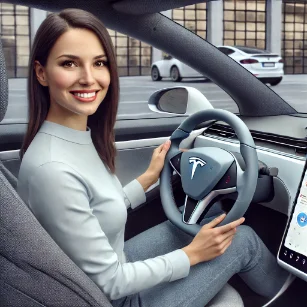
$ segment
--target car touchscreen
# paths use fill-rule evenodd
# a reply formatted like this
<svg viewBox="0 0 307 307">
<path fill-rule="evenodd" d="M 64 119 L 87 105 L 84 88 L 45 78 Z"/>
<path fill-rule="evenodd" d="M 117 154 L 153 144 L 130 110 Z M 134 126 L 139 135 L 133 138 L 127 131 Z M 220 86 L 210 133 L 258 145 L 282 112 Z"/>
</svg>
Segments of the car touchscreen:
<svg viewBox="0 0 307 307">
<path fill-rule="evenodd" d="M 297 270 L 301 271 L 307 278 L 307 173 L 306 169 L 307 163 L 306 161 L 302 177 L 293 206 L 292 211 L 286 230 L 281 247 L 279 251 L 278 258 L 283 262 L 287 264 L 287 268 L 291 271 L 291 267 L 294 268 L 293 273 L 297 275 Z M 299 274 L 302 278 L 302 274 Z"/>
</svg>

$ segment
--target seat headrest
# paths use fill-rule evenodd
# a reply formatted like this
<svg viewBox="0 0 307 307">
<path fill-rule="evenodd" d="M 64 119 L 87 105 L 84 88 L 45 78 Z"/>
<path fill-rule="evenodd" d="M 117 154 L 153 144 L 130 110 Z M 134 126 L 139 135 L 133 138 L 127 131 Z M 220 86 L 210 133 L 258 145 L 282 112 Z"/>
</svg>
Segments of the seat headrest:
<svg viewBox="0 0 307 307">
<path fill-rule="evenodd" d="M 8 81 L 5 63 L 5 60 L 2 45 L 1 39 L 0 41 L 0 122 L 2 121 L 6 113 L 8 104 Z"/>
</svg>

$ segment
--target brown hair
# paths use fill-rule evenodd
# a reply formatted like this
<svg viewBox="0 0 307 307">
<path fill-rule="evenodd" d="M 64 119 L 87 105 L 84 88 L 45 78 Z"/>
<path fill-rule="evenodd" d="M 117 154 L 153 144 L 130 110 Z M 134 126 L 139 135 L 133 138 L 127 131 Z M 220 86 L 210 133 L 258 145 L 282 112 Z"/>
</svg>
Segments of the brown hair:
<svg viewBox="0 0 307 307">
<path fill-rule="evenodd" d="M 20 155 L 21 159 L 40 128 L 48 113 L 50 105 L 49 87 L 44 87 L 38 82 L 34 67 L 35 61 L 39 61 L 41 65 L 45 66 L 50 52 L 59 37 L 71 28 L 77 28 L 88 29 L 96 34 L 104 48 L 108 61 L 108 65 L 110 73 L 110 84 L 106 96 L 94 114 L 89 116 L 87 125 L 91 128 L 93 143 L 100 157 L 114 174 L 115 170 L 115 159 L 116 151 L 115 146 L 114 127 L 116 120 L 119 96 L 119 81 L 115 55 L 113 45 L 111 39 L 107 30 L 100 20 L 90 13 L 79 9 L 66 9 L 58 13 L 49 14 L 37 31 L 33 45 L 29 62 L 28 87 L 29 113 L 29 124 L 21 150 Z"/>
</svg>

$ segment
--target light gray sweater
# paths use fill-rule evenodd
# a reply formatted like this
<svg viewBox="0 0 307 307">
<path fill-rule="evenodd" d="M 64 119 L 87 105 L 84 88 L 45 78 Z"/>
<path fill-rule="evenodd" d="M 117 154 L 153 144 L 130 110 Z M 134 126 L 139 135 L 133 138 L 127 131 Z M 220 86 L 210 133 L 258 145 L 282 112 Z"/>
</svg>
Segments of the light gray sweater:
<svg viewBox="0 0 307 307">
<path fill-rule="evenodd" d="M 55 241 L 63 250 L 100 288 L 111 300 L 117 299 L 143 290 L 164 282 L 169 282 L 188 276 L 190 267 L 189 260 L 186 254 L 180 249 L 167 254 L 147 260 L 130 263 L 126 262 L 123 250 L 124 246 L 124 233 L 128 207 L 135 208 L 146 200 L 144 190 L 138 181 L 134 180 L 123 188 L 115 175 L 111 174 L 98 155 L 92 142 L 90 128 L 86 131 L 80 131 L 50 122 L 45 121 L 23 157 L 19 174 L 18 187 L 18 193 L 34 214 L 38 220 Z"/>
</svg>

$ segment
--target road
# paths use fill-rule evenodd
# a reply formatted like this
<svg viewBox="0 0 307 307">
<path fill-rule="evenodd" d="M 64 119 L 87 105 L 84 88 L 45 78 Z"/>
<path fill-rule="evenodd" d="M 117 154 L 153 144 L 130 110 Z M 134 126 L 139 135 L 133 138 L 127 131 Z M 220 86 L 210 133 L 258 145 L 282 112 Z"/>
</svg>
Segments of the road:
<svg viewBox="0 0 307 307">
<path fill-rule="evenodd" d="M 216 108 L 220 108 L 228 110 L 232 112 L 238 112 L 237 105 L 225 92 L 212 82 L 206 82 L 201 79 L 195 79 L 185 80 L 180 83 L 174 83 L 169 80 L 163 80 L 159 82 L 152 82 L 149 76 L 141 77 L 120 77 L 120 99 L 118 119 L 138 117 L 148 117 L 157 116 L 150 111 L 147 105 L 148 99 L 153 92 L 162 88 L 177 86 L 182 85 L 194 87 L 201 91 L 212 104 Z M 280 85 L 271 88 L 275 91 L 299 112 L 307 112 L 307 75 L 286 75 Z M 9 107 L 5 118 L 5 122 L 25 122 L 27 118 L 26 79 L 9 79 Z"/>
</svg>

